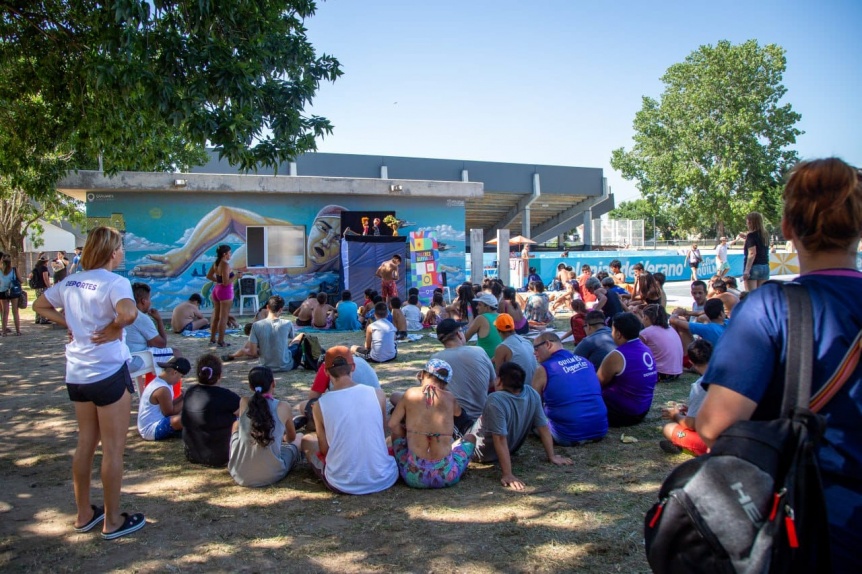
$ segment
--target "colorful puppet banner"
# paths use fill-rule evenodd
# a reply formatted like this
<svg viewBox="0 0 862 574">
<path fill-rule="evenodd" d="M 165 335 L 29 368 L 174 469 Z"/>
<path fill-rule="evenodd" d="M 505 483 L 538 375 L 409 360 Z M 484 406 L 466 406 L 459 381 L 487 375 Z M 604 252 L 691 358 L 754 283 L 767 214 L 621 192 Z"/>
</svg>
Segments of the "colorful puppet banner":
<svg viewBox="0 0 862 574">
<path fill-rule="evenodd" d="M 426 304 L 430 303 L 434 289 L 443 285 L 443 279 L 442 274 L 439 270 L 438 258 L 439 258 L 437 235 L 435 231 L 417 231 L 409 233 L 410 243 L 410 256 L 411 260 L 410 273 L 410 286 L 418 287 L 421 301 Z"/>
</svg>

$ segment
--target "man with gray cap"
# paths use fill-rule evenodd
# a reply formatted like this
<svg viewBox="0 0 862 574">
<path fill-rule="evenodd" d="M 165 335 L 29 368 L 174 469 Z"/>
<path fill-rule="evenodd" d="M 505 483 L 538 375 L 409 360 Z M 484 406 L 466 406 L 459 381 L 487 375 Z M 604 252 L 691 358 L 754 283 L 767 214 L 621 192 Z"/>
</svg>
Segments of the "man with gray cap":
<svg viewBox="0 0 862 574">
<path fill-rule="evenodd" d="M 497 310 L 498 304 L 496 297 L 489 293 L 483 293 L 474 298 L 477 308 L 477 315 L 470 324 L 464 337 L 468 342 L 474 335 L 478 336 L 477 342 L 478 346 L 484 350 L 489 358 L 493 358 L 496 348 L 503 341 L 494 323 L 498 316 Z"/>
<path fill-rule="evenodd" d="M 461 408 L 461 415 L 455 417 L 455 427 L 464 435 L 482 413 L 489 393 L 494 390 L 496 375 L 493 364 L 485 351 L 478 347 L 467 346 L 465 335 L 460 329 L 465 325 L 452 319 L 446 319 L 437 324 L 437 338 L 444 345 L 445 349 L 432 355 L 432 359 L 440 359 L 450 364 L 452 368 L 452 377 L 447 390 L 453 394 Z"/>
</svg>

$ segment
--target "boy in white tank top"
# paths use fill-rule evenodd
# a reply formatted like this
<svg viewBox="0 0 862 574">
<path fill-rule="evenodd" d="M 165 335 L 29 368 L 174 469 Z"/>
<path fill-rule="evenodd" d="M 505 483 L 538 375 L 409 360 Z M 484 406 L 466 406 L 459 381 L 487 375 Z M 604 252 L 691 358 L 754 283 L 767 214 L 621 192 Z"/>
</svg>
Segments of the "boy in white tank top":
<svg viewBox="0 0 862 574">
<path fill-rule="evenodd" d="M 395 460 L 389 453 L 385 439 L 384 428 L 386 424 L 385 395 L 381 390 L 354 383 L 350 377 L 355 367 L 352 354 L 347 347 L 339 346 L 326 351 L 324 362 L 325 368 L 331 379 L 331 390 L 323 395 L 313 406 L 312 412 L 317 432 L 304 435 L 302 442 L 302 450 L 317 476 L 333 491 L 349 494 L 367 494 L 382 491 L 392 486 L 397 480 L 398 472 Z"/>
</svg>

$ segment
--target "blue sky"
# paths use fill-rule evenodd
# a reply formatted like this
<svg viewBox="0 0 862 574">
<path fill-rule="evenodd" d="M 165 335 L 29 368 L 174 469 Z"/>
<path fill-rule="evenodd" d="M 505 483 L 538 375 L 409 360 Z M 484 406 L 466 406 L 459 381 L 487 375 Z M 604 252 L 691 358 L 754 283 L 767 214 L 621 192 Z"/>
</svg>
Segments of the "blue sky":
<svg viewBox="0 0 862 574">
<path fill-rule="evenodd" d="M 658 98 L 663 90 L 660 78 L 666 70 L 702 45 L 725 39 L 737 44 L 754 38 L 762 45 L 774 43 L 786 49 L 785 99 L 803 118 L 797 126 L 805 132 L 794 147 L 805 158 L 835 155 L 862 166 L 862 0 L 808 2 L 792 1 L 659 2 L 501 1 L 330 0 L 318 3 L 318 13 L 307 21 L 309 36 L 319 53 L 333 54 L 342 63 L 345 75 L 333 84 L 323 84 L 309 112 L 328 117 L 336 127 L 332 135 L 319 142 L 319 151 L 595 167 L 602 167 L 618 202 L 639 197 L 634 183 L 623 180 L 608 164 L 612 149 L 632 147 L 632 121 L 644 95 Z"/>
</svg>

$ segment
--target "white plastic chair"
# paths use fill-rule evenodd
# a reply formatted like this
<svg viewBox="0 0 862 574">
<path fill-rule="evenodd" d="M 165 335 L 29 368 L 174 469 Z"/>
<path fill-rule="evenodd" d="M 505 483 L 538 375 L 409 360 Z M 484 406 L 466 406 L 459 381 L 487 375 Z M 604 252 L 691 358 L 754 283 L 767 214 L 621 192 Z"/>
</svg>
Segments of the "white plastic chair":
<svg viewBox="0 0 862 574">
<path fill-rule="evenodd" d="M 250 299 L 254 315 L 258 310 L 257 279 L 256 277 L 243 277 L 239 279 L 240 297 L 240 305 L 239 314 L 241 317 L 244 313 L 244 306 L 246 299 Z"/>
<path fill-rule="evenodd" d="M 140 397 L 143 391 L 142 380 L 146 374 L 151 373 L 157 376 L 155 361 L 152 352 L 148 350 L 131 353 L 132 357 L 139 357 L 143 362 L 143 366 L 136 370 L 130 373 L 131 377 L 135 380 L 139 395 Z"/>
</svg>

